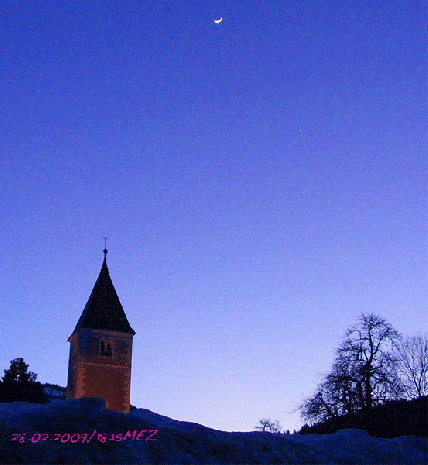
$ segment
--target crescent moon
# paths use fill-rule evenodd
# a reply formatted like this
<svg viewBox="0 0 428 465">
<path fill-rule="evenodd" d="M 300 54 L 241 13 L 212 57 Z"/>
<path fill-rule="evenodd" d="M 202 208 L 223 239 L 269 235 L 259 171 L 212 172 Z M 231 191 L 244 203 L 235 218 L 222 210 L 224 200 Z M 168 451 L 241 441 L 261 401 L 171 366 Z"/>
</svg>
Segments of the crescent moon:
<svg viewBox="0 0 428 465">
<path fill-rule="evenodd" d="M 223 20 L 222 16 L 219 20 L 214 20 L 214 23 L 219 24 L 223 21 Z"/>
</svg>

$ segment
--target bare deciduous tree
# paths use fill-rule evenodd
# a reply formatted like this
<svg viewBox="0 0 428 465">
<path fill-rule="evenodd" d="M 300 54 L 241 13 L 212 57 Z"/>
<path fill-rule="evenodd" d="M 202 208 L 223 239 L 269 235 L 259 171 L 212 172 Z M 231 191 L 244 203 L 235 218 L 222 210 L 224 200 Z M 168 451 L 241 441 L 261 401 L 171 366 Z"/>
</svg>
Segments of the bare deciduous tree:
<svg viewBox="0 0 428 465">
<path fill-rule="evenodd" d="M 259 420 L 259 425 L 255 426 L 255 428 L 261 431 L 265 431 L 273 433 L 279 433 L 281 428 L 280 424 L 278 420 L 272 421 L 269 419 L 263 418 Z"/>
<path fill-rule="evenodd" d="M 257 425 L 256 424 L 255 429 L 262 431 L 268 431 L 271 425 L 271 420 L 269 419 L 263 418 L 259 420 L 259 425 Z"/>
<path fill-rule="evenodd" d="M 428 395 L 428 336 L 419 334 L 415 336 L 409 336 L 403 339 L 399 347 L 399 374 L 403 381 L 406 396 L 411 399 Z"/>
<path fill-rule="evenodd" d="M 331 372 L 325 375 L 314 396 L 306 399 L 299 408 L 304 419 L 313 423 L 355 412 L 362 409 L 369 410 L 374 406 L 389 399 L 398 399 L 403 392 L 403 386 L 397 372 L 398 360 L 397 349 L 400 339 L 400 335 L 392 326 L 379 316 L 374 314 L 362 314 L 357 323 L 346 332 L 344 339 L 337 351 Z"/>
<path fill-rule="evenodd" d="M 395 329 L 380 316 L 373 314 L 362 314 L 357 324 L 352 327 L 346 332 L 344 340 L 337 352 L 337 358 L 340 364 L 344 365 L 349 372 L 357 395 L 357 401 L 360 408 L 368 410 L 377 404 L 387 400 L 399 398 L 403 391 L 403 387 L 398 376 L 398 355 L 396 351 L 401 337 Z"/>
<path fill-rule="evenodd" d="M 277 420 L 276 420 L 271 424 L 271 429 L 269 430 L 273 433 L 278 434 L 281 432 L 281 426 L 279 421 Z"/>
</svg>

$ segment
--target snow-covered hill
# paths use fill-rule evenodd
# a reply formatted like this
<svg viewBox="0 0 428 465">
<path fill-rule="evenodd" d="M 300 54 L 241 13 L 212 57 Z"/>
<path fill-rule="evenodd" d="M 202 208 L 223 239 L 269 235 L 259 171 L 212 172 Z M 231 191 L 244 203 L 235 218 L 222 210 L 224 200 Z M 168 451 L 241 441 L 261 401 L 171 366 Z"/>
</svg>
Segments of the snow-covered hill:
<svg viewBox="0 0 428 465">
<path fill-rule="evenodd" d="M 80 399 L 42 405 L 24 403 L 0 404 L 0 463 L 57 464 L 62 463 L 107 464 L 200 464 L 345 464 L 428 464 L 428 440 L 415 437 L 405 437 L 393 439 L 376 439 L 359 430 L 344 430 L 332 435 L 277 435 L 259 432 L 224 432 L 210 429 L 198 424 L 173 420 L 144 409 L 137 409 L 127 415 L 106 410 L 103 399 Z"/>
</svg>

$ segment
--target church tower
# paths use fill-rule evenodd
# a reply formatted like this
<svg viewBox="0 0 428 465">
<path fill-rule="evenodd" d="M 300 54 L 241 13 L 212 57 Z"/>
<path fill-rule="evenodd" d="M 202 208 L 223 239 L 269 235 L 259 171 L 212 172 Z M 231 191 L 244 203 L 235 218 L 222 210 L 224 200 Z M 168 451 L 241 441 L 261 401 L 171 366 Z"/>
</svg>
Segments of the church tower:
<svg viewBox="0 0 428 465">
<path fill-rule="evenodd" d="M 79 319 L 73 332 L 69 338 L 70 348 L 67 391 L 66 399 L 71 399 L 85 397 L 99 397 L 104 399 L 108 409 L 123 413 L 130 413 L 130 394 L 132 342 L 135 331 L 131 328 L 110 277 L 106 261 L 107 250 L 104 248 L 104 259 L 100 273 L 87 303 Z"/>
</svg>

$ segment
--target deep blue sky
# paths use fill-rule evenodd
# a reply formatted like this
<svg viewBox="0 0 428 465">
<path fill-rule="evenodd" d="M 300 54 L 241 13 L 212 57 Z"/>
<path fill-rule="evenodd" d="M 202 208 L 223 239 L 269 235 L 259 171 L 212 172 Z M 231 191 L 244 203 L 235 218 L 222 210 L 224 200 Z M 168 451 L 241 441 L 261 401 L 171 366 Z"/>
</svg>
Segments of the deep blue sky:
<svg viewBox="0 0 428 465">
<path fill-rule="evenodd" d="M 131 404 L 176 418 L 226 430 L 251 430 L 261 417 L 278 418 L 285 429 L 299 428 L 301 421 L 293 409 L 315 389 L 320 374 L 330 369 L 336 346 L 361 311 L 378 313 L 406 335 L 426 329 L 427 291 L 427 13 L 424 1 L 215 1 L 62 1 L 0 0 L 0 268 L 1 324 L 0 369 L 7 368 L 11 359 L 22 356 L 41 381 L 67 385 L 68 341 L 102 266 L 103 236 L 107 236 L 109 271 L 131 324 L 135 328 Z"/>
</svg>

